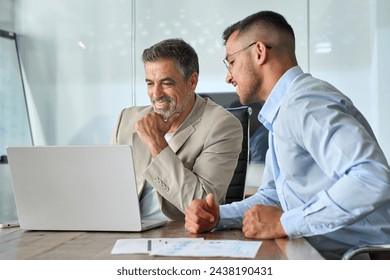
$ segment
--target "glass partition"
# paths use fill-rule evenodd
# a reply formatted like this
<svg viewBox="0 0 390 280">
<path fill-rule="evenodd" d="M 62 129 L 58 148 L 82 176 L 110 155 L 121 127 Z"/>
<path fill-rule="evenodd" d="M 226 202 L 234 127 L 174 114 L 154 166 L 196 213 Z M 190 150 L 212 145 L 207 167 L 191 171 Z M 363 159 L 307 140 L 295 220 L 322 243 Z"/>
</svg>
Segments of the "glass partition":
<svg viewBox="0 0 390 280">
<path fill-rule="evenodd" d="M 9 145 L 32 145 L 32 139 L 30 126 L 27 108 L 19 61 L 16 41 L 16 37 L 14 33 L 0 30 L 0 101 L 0 151 L 3 161 L 5 160 L 6 148 Z"/>
<path fill-rule="evenodd" d="M 22 78 L 15 33 L 0 30 L 0 123 L 0 220 L 0 224 L 8 224 L 17 222 L 18 219 L 8 164 L 7 165 L 6 147 L 11 146 L 32 145 L 33 143 L 29 120 L 23 83 Z"/>
</svg>

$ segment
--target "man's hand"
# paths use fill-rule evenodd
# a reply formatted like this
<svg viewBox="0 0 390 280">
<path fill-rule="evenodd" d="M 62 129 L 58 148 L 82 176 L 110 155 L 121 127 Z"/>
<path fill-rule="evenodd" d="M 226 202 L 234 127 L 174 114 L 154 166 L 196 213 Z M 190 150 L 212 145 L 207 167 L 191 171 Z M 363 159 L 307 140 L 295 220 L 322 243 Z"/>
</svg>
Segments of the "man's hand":
<svg viewBox="0 0 390 280">
<path fill-rule="evenodd" d="M 180 114 L 176 113 L 173 115 L 166 121 L 158 114 L 153 112 L 138 120 L 135 125 L 135 129 L 141 139 L 148 147 L 152 155 L 152 157 L 156 157 L 162 150 L 168 146 L 168 144 L 164 137 L 166 133 L 170 130 L 174 122 L 179 118 Z"/>
<path fill-rule="evenodd" d="M 200 233 L 212 230 L 215 227 L 219 220 L 219 204 L 215 200 L 213 194 L 208 194 L 205 199 L 197 199 L 193 200 L 186 210 L 185 227 L 189 232 L 194 233 Z"/>
<path fill-rule="evenodd" d="M 268 239 L 283 238 L 287 236 L 281 224 L 280 219 L 283 213 L 282 209 L 276 206 L 256 205 L 248 210 L 244 215 L 243 226 L 242 230 L 246 238 Z"/>
</svg>

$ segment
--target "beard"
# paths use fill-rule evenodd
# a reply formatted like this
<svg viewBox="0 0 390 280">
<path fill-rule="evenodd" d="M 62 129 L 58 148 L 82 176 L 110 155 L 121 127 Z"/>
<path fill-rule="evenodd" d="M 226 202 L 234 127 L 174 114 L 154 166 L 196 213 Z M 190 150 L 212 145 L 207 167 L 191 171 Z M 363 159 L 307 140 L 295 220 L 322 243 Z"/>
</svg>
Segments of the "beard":
<svg viewBox="0 0 390 280">
<path fill-rule="evenodd" d="M 259 99 L 258 92 L 260 92 L 262 88 L 262 81 L 258 77 L 254 77 L 250 80 L 251 76 L 249 74 L 245 84 L 241 87 L 240 88 L 240 83 L 236 88 L 236 92 L 239 97 L 240 103 L 244 105 L 247 105 L 255 102 L 259 102 L 260 100 Z"/>
<path fill-rule="evenodd" d="M 178 113 L 176 112 L 181 113 L 187 106 L 189 102 L 191 95 L 189 92 L 181 104 L 177 104 L 175 100 L 168 96 L 163 96 L 155 99 L 151 99 L 151 101 L 154 111 L 155 112 L 160 115 L 165 121 L 169 119 L 173 114 Z M 162 105 L 160 109 L 156 104 L 156 103 L 167 103 Z"/>
<path fill-rule="evenodd" d="M 155 112 L 160 115 L 164 120 L 168 120 L 176 111 L 176 101 L 171 98 L 167 96 L 163 96 L 155 99 L 151 99 L 151 101 L 154 111 Z M 160 108 L 155 104 L 158 103 L 166 103 L 164 107 L 163 105 L 162 108 Z"/>
</svg>

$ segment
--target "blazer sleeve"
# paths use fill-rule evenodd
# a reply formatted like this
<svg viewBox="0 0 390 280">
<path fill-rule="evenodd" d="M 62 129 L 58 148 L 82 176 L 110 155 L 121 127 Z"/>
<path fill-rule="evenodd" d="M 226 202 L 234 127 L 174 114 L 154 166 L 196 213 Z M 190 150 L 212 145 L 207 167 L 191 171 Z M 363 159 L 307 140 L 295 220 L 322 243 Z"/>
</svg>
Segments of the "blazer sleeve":
<svg viewBox="0 0 390 280">
<path fill-rule="evenodd" d="M 119 144 L 118 141 L 118 134 L 122 119 L 123 114 L 125 110 L 123 109 L 119 115 L 116 125 L 116 126 L 113 132 L 110 140 L 110 144 L 112 145 Z"/>
</svg>

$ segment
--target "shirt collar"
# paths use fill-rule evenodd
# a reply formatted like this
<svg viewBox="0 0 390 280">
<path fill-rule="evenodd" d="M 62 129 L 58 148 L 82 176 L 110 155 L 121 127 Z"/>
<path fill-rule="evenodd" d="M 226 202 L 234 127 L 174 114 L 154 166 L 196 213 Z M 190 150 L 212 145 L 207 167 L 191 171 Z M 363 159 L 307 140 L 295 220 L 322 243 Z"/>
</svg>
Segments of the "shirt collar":
<svg viewBox="0 0 390 280">
<path fill-rule="evenodd" d="M 280 107 L 283 97 L 291 84 L 295 79 L 297 77 L 303 73 L 302 69 L 298 66 L 294 66 L 284 73 L 282 77 L 278 81 L 272 90 L 266 101 L 263 106 L 258 116 L 259 121 L 264 124 L 264 125 L 269 131 L 273 131 L 272 126 L 274 120 Z"/>
</svg>

